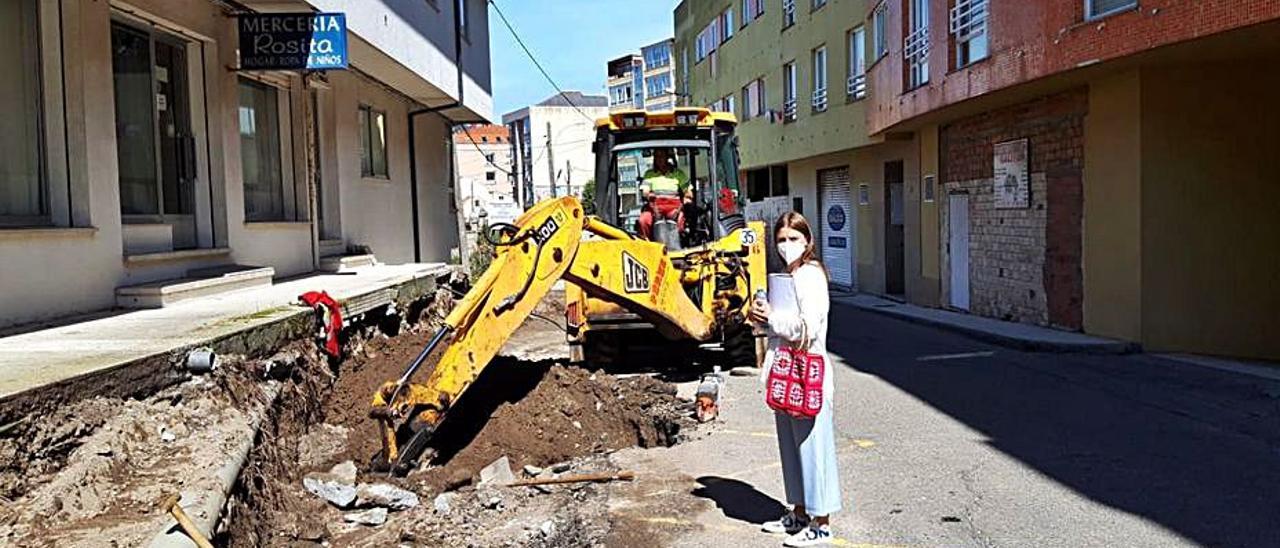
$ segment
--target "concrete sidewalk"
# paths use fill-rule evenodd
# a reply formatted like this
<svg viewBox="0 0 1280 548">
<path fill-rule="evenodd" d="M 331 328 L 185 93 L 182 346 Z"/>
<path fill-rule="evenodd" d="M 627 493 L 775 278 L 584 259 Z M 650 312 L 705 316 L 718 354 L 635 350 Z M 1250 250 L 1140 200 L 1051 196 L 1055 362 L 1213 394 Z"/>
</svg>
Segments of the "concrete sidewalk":
<svg viewBox="0 0 1280 548">
<path fill-rule="evenodd" d="M 297 296 L 310 290 L 324 290 L 348 307 L 365 301 L 412 300 L 435 289 L 437 280 L 452 271 L 447 265 L 435 264 L 378 265 L 359 268 L 348 274 L 317 274 L 293 279 L 265 287 L 241 290 L 188 300 L 160 309 L 111 311 L 82 321 L 0 338 L 0 418 L 26 401 L 54 400 L 106 393 L 130 394 L 173 376 L 172 362 L 191 348 L 215 344 L 220 352 L 245 352 L 310 332 L 312 310 L 297 303 Z M 43 396 L 38 393 L 57 385 L 75 385 Z M 137 371 L 123 371 L 132 364 Z"/>
<path fill-rule="evenodd" d="M 1121 354 L 1141 351 L 1138 344 L 1054 329 L 982 317 L 959 312 L 917 306 L 865 294 L 833 294 L 831 301 L 850 305 L 867 311 L 964 334 L 969 337 L 1004 346 L 1029 351 L 1104 354 Z"/>
</svg>

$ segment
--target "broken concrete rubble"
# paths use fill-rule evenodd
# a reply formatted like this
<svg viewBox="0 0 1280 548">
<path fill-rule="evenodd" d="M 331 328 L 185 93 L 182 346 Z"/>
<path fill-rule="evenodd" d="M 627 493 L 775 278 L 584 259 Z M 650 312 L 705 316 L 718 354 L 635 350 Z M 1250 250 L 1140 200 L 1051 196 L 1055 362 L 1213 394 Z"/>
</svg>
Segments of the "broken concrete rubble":
<svg viewBox="0 0 1280 548">
<path fill-rule="evenodd" d="M 505 485 L 515 481 L 515 477 L 511 469 L 509 458 L 504 455 L 483 468 L 480 472 L 480 480 L 477 486 Z"/>
<path fill-rule="evenodd" d="M 357 497 L 357 490 L 354 484 L 358 473 L 353 462 L 346 461 L 331 468 L 329 472 L 308 474 L 303 480 L 303 485 L 308 491 L 340 508 L 350 507 Z"/>
<path fill-rule="evenodd" d="M 360 507 L 384 507 L 394 511 L 404 510 L 418 506 L 420 501 L 418 495 L 410 491 L 387 484 L 368 484 L 362 483 L 356 488 L 357 498 L 356 505 Z"/>
<path fill-rule="evenodd" d="M 344 518 L 347 522 L 356 523 L 369 526 L 378 526 L 383 524 L 387 521 L 388 513 L 387 508 L 379 507 L 357 512 L 349 512 L 344 514 Z"/>
</svg>

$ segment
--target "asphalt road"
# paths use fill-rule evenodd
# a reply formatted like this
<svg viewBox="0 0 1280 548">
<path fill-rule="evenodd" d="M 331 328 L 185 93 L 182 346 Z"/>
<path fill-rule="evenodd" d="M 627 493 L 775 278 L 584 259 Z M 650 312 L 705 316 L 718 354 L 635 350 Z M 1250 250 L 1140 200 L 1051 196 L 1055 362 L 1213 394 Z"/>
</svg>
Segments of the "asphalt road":
<svg viewBox="0 0 1280 548">
<path fill-rule="evenodd" d="M 837 360 L 836 422 L 845 510 L 833 518 L 840 544 L 870 546 L 1280 546 L 1280 382 L 1143 355 L 1105 356 L 1026 353 L 834 304 L 828 346 Z M 616 488 L 609 505 L 620 526 L 651 528 L 655 539 L 676 546 L 779 546 L 780 539 L 757 532 L 757 524 L 781 510 L 782 489 L 772 422 L 756 379 L 733 378 L 726 390 L 724 415 L 690 442 L 668 449 L 623 451 L 615 459 L 641 472 L 640 481 Z"/>
</svg>

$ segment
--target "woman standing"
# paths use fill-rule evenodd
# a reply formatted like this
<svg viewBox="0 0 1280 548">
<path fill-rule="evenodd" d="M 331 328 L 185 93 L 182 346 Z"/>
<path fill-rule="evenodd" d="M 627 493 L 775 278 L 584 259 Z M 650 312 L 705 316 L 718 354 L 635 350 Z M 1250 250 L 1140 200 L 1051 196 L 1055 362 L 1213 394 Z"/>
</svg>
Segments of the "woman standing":
<svg viewBox="0 0 1280 548">
<path fill-rule="evenodd" d="M 815 418 L 797 418 L 782 412 L 774 412 L 787 502 L 794 508 L 777 520 L 763 524 L 763 530 L 771 533 L 791 535 L 784 541 L 784 546 L 799 547 L 827 544 L 833 540 L 829 519 L 831 514 L 841 509 L 841 501 L 833 425 L 833 381 L 825 345 L 830 305 L 826 272 L 817 257 L 809 222 L 800 214 L 793 211 L 780 216 L 775 226 L 776 247 L 793 279 L 799 312 L 772 311 L 767 302 L 755 301 L 751 313 L 754 321 L 767 325 L 770 332 L 770 354 L 765 363 L 771 363 L 773 354 L 781 344 L 808 344 L 807 353 L 820 355 L 828 366 L 824 376 L 822 407 Z"/>
</svg>

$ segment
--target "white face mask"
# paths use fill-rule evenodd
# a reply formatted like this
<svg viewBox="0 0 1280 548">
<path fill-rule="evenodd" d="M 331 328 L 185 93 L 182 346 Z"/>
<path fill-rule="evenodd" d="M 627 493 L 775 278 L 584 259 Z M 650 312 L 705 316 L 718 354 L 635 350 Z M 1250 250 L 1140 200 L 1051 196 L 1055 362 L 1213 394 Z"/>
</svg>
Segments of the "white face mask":
<svg viewBox="0 0 1280 548">
<path fill-rule="evenodd" d="M 791 265 L 803 255 L 807 246 L 805 243 L 797 241 L 786 241 L 777 244 L 777 249 L 779 254 L 783 259 L 787 265 Z"/>
</svg>

